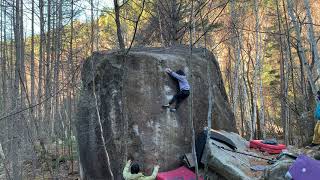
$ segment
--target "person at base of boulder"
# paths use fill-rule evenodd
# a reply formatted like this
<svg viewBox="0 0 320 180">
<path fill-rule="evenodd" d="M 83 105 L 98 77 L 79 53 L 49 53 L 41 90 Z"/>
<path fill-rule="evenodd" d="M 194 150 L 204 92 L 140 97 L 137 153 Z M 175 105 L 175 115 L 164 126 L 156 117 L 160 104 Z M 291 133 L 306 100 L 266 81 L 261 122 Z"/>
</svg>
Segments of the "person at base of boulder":
<svg viewBox="0 0 320 180">
<path fill-rule="evenodd" d="M 163 105 L 163 107 L 169 107 L 171 112 L 175 112 L 178 108 L 181 102 L 189 96 L 190 92 L 189 93 L 190 87 L 190 86 L 187 80 L 185 73 L 181 70 L 174 72 L 169 68 L 166 68 L 166 73 L 167 73 L 173 78 L 178 81 L 179 85 L 179 90 L 177 94 L 173 96 L 173 97 L 169 102 L 169 104 Z M 175 108 L 170 108 L 170 105 L 174 103 L 175 101 L 176 103 Z"/>
<path fill-rule="evenodd" d="M 317 94 L 317 100 L 316 104 L 317 102 L 316 108 L 314 112 L 314 115 L 317 120 L 317 122 L 315 126 L 314 131 L 313 139 L 311 144 L 306 147 L 309 148 L 320 145 L 320 91 L 318 91 Z"/>
<path fill-rule="evenodd" d="M 126 165 L 125 166 L 123 170 L 123 178 L 126 180 L 155 180 L 159 169 L 159 167 L 157 164 L 154 168 L 151 176 L 147 176 L 143 175 L 144 174 L 140 172 L 140 168 L 138 164 L 136 163 L 132 163 L 132 166 L 131 163 L 133 161 L 129 160 L 128 160 Z M 129 169 L 130 167 L 130 171 Z"/>
</svg>

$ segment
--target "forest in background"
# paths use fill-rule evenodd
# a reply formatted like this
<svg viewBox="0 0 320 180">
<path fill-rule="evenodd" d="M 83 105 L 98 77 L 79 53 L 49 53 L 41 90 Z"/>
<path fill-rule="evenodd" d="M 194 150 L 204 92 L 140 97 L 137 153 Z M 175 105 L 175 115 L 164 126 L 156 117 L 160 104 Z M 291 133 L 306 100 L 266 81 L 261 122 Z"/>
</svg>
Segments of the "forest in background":
<svg viewBox="0 0 320 180">
<path fill-rule="evenodd" d="M 314 123 L 313 113 L 320 70 L 318 48 L 320 21 L 320 2 L 313 0 L 300 1 L 296 0 L 221 0 L 217 1 L 209 0 L 106 0 L 109 7 L 98 0 L 0 0 L 0 116 L 0 164 L 8 179 L 19 179 L 23 173 L 33 177 L 43 176 L 58 177 L 65 171 L 72 174 L 79 171 L 77 163 L 77 150 L 74 131 L 74 117 L 80 84 L 80 71 L 83 61 L 95 51 L 119 49 L 121 53 L 128 53 L 132 47 L 146 46 L 159 47 L 168 47 L 180 44 L 191 44 L 197 48 L 206 48 L 214 53 L 220 65 L 230 104 L 235 114 L 239 133 L 248 139 L 271 137 L 282 139 L 287 144 L 301 146 L 310 142 L 313 132 Z M 67 162 L 66 167 L 61 168 L 60 162 Z M 21 167 L 31 167 L 26 169 Z"/>
</svg>

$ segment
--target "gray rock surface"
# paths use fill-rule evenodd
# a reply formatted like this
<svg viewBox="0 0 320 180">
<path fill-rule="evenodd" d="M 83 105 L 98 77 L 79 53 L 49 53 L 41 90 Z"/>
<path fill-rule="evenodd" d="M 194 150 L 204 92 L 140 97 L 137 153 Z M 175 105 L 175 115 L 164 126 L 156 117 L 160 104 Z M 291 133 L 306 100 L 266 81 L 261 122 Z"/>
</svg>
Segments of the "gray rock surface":
<svg viewBox="0 0 320 180">
<path fill-rule="evenodd" d="M 1 143 L 0 144 L 0 179 L 5 179 L 5 175 L 4 162 L 3 164 L 4 158 L 4 154 Z"/>
<path fill-rule="evenodd" d="M 5 179 L 5 175 L 4 168 L 2 163 L 0 163 L 0 179 Z"/>
<path fill-rule="evenodd" d="M 250 170 L 250 163 L 251 157 L 244 155 L 232 152 L 225 150 L 230 148 L 224 144 L 210 139 L 210 143 L 206 145 L 202 159 L 202 163 L 208 163 L 209 168 L 220 175 L 226 179 L 239 180 L 246 180 L 257 179 L 253 175 Z M 238 151 L 243 152 L 249 153 L 253 155 L 257 155 L 252 152 L 247 152 L 248 142 L 236 133 L 230 133 L 223 131 L 219 131 L 235 143 Z M 219 148 L 218 146 L 224 147 L 224 149 Z"/>
<path fill-rule="evenodd" d="M 78 145 L 80 154 L 81 173 L 83 179 L 107 179 L 107 172 L 106 158 L 103 152 L 100 129 L 98 125 L 95 101 L 93 94 L 93 78 L 95 83 L 95 91 L 103 129 L 103 136 L 106 142 L 106 148 L 110 156 L 111 166 L 116 179 L 121 179 L 121 175 L 126 159 L 132 159 L 139 162 L 144 172 L 151 173 L 154 164 L 160 164 L 160 171 L 165 171 L 179 166 L 179 156 L 191 151 L 191 131 L 188 115 L 190 111 L 185 100 L 176 113 L 172 113 L 167 109 L 162 109 L 161 105 L 167 103 L 176 92 L 175 83 L 164 71 L 167 66 L 174 70 L 183 69 L 190 79 L 189 72 L 192 71 L 193 105 L 193 116 L 196 133 L 202 131 L 206 125 L 208 102 L 207 66 L 210 66 L 213 77 L 213 84 L 214 110 L 212 114 L 214 128 L 236 132 L 236 127 L 234 117 L 229 105 L 221 76 L 219 66 L 212 54 L 204 58 L 204 49 L 194 49 L 193 55 L 191 59 L 191 69 L 188 69 L 186 64 L 189 57 L 188 48 L 180 48 L 155 48 L 135 49 L 125 58 L 114 52 L 102 52 L 96 53 L 84 62 L 82 70 L 82 86 L 76 119 Z"/>
<path fill-rule="evenodd" d="M 289 168 L 294 161 L 293 159 L 283 159 L 279 161 L 278 161 L 274 164 L 268 167 L 264 172 L 264 180 L 286 180 L 285 175 L 289 169 Z"/>
</svg>

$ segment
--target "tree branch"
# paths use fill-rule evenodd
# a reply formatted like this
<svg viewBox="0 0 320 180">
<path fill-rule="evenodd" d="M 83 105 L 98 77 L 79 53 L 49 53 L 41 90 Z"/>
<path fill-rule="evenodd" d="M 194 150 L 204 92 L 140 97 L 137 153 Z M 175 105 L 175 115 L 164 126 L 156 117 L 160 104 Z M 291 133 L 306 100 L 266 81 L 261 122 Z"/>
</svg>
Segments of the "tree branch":
<svg viewBox="0 0 320 180">
<path fill-rule="evenodd" d="M 134 32 L 130 45 L 125 54 L 127 55 L 129 52 L 131 48 L 135 38 L 139 22 L 141 17 L 144 10 L 145 2 L 145 0 L 143 0 L 142 4 L 142 8 L 140 14 L 139 14 L 135 24 Z"/>
<path fill-rule="evenodd" d="M 205 35 L 211 30 L 211 27 L 222 13 L 226 7 L 228 3 L 226 3 L 222 9 L 221 9 L 219 13 L 211 23 L 207 29 L 207 30 L 202 33 L 202 35 L 192 44 L 194 45 Z"/>
</svg>

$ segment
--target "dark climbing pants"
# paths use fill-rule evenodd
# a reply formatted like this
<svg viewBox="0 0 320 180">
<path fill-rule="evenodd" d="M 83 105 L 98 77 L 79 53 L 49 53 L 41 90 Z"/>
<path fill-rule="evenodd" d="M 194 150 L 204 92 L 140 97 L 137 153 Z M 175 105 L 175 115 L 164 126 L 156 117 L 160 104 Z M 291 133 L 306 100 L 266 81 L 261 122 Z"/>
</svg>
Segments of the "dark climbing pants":
<svg viewBox="0 0 320 180">
<path fill-rule="evenodd" d="M 182 101 L 188 97 L 190 93 L 189 94 L 189 90 L 182 90 L 180 91 L 175 95 L 173 97 L 170 101 L 169 103 L 170 105 L 174 103 L 175 102 L 176 102 L 175 109 L 178 109 L 179 106 Z"/>
</svg>

